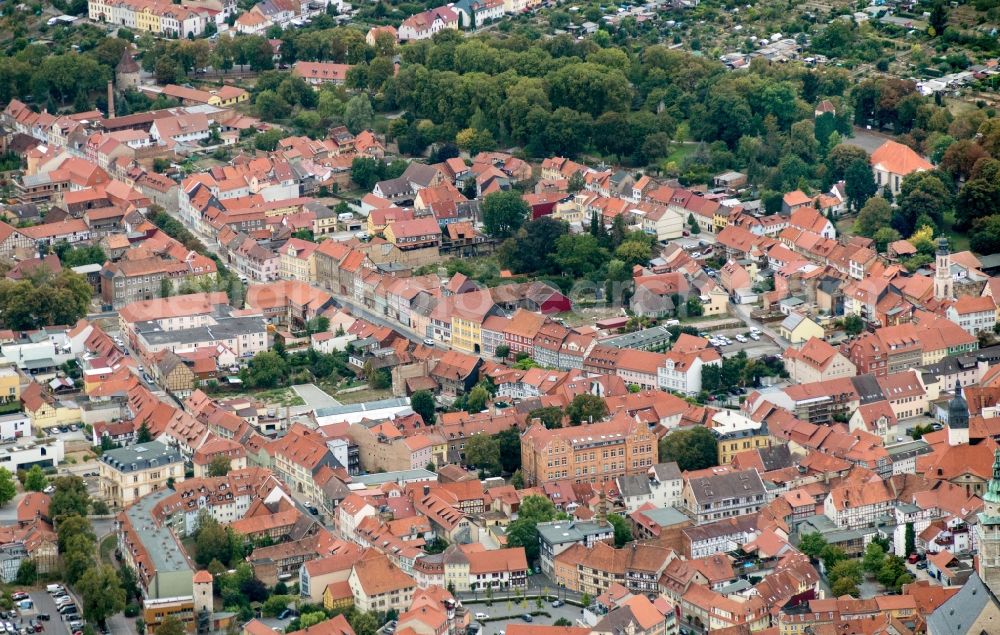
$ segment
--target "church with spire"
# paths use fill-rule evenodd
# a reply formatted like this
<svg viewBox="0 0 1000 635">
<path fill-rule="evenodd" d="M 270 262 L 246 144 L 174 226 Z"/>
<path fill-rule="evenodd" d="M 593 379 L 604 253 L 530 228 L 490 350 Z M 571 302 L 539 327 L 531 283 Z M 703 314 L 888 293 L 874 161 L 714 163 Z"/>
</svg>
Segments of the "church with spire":
<svg viewBox="0 0 1000 635">
<path fill-rule="evenodd" d="M 956 446 L 969 443 L 969 410 L 967 402 L 963 396 L 961 382 L 956 382 L 955 397 L 949 402 L 948 411 L 948 437 L 949 445 Z"/>
</svg>

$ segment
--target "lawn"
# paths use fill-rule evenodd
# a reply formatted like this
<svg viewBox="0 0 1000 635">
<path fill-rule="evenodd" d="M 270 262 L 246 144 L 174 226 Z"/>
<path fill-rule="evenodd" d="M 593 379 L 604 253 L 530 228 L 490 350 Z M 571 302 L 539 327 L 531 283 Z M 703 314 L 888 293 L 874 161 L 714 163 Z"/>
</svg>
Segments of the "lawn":
<svg viewBox="0 0 1000 635">
<path fill-rule="evenodd" d="M 335 399 L 343 404 L 349 404 L 386 399 L 394 397 L 390 389 L 383 390 L 368 389 L 356 391 L 333 394 Z"/>
<path fill-rule="evenodd" d="M 683 160 L 697 150 L 698 144 L 694 143 L 685 143 L 683 144 L 675 144 L 672 149 L 670 154 L 663 161 L 664 164 L 672 162 L 679 166 Z"/>
<path fill-rule="evenodd" d="M 101 542 L 99 548 L 100 558 L 102 562 L 113 566 L 116 564 L 114 558 L 114 552 L 117 546 L 117 536 L 113 534 L 104 538 Z"/>
<path fill-rule="evenodd" d="M 954 213 L 948 213 L 945 217 L 945 228 L 944 235 L 948 238 L 950 249 L 952 253 L 963 251 L 970 250 L 970 240 L 967 233 L 959 231 L 954 228 Z"/>
</svg>

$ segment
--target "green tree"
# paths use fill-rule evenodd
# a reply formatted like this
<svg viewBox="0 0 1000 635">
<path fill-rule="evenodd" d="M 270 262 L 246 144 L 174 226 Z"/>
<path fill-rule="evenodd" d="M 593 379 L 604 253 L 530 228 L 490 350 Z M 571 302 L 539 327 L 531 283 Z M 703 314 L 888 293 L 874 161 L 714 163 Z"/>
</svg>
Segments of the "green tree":
<svg viewBox="0 0 1000 635">
<path fill-rule="evenodd" d="M 19 585 L 33 585 L 37 580 L 37 565 L 34 559 L 23 559 L 20 564 L 16 575 L 15 583 Z"/>
<path fill-rule="evenodd" d="M 171 615 L 167 615 L 156 629 L 156 635 L 186 635 L 186 630 L 183 623 L 178 619 Z"/>
<path fill-rule="evenodd" d="M 17 491 L 14 476 L 10 471 L 5 468 L 0 468 L 0 505 L 4 505 L 11 501 L 15 496 Z"/>
<path fill-rule="evenodd" d="M 147 422 L 143 420 L 137 432 L 136 442 L 141 444 L 142 443 L 147 443 L 153 440 L 152 435 Z"/>
<path fill-rule="evenodd" d="M 539 419 L 546 428 L 550 429 L 562 427 L 562 422 L 564 414 L 561 408 L 557 406 L 548 406 L 533 410 L 528 413 L 528 421 Z"/>
<path fill-rule="evenodd" d="M 497 474 L 501 468 L 499 443 L 494 438 L 484 435 L 476 435 L 466 441 L 464 452 L 466 464 L 477 468 L 490 474 Z"/>
<path fill-rule="evenodd" d="M 556 516 L 556 510 L 550 499 L 540 496 L 532 495 L 524 498 L 519 508 L 518 519 L 510 524 L 507 532 L 508 546 L 513 547 L 519 546 L 524 548 L 529 563 L 536 561 L 539 554 L 539 542 L 536 524 L 554 520 Z"/>
<path fill-rule="evenodd" d="M 915 537 L 915 530 L 912 521 L 905 524 L 904 545 L 905 543 L 904 551 L 906 555 L 916 554 Z"/>
<path fill-rule="evenodd" d="M 227 456 L 219 455 L 212 458 L 208 468 L 208 477 L 221 477 L 227 475 L 231 468 L 231 462 Z"/>
<path fill-rule="evenodd" d="M 206 566 L 214 560 L 218 560 L 225 564 L 231 563 L 232 549 L 229 535 L 224 527 L 219 524 L 207 511 L 203 510 L 198 515 L 198 524 L 195 534 L 195 560 L 199 565 Z"/>
<path fill-rule="evenodd" d="M 327 620 L 328 618 L 324 611 L 315 611 L 311 612 L 305 613 L 300 617 L 300 628 L 305 629 Z"/>
<path fill-rule="evenodd" d="M 92 545 L 96 543 L 96 536 L 88 519 L 83 516 L 74 514 L 60 517 L 57 528 L 58 548 L 60 553 L 64 554 L 68 552 L 70 539 L 74 537 L 81 537 L 85 539 Z"/>
<path fill-rule="evenodd" d="M 869 198 L 860 211 L 854 225 L 854 232 L 860 235 L 868 237 L 873 237 L 878 230 L 882 228 L 887 228 L 892 218 L 892 209 L 888 201 L 883 196 Z"/>
<path fill-rule="evenodd" d="M 804 554 L 815 560 L 819 558 L 821 554 L 828 544 L 824 537 L 819 532 L 814 532 L 803 535 L 799 542 L 798 549 Z"/>
<path fill-rule="evenodd" d="M 864 329 L 864 322 L 861 317 L 854 315 L 847 315 L 844 320 L 844 325 L 845 331 L 848 336 L 854 336 L 860 334 Z"/>
<path fill-rule="evenodd" d="M 667 435 L 660 440 L 659 447 L 659 457 L 661 462 L 675 461 L 681 471 L 697 470 L 718 465 L 717 441 L 714 434 L 708 429 L 703 427 L 694 427 L 686 430 L 677 430 Z"/>
<path fill-rule="evenodd" d="M 860 210 L 877 191 L 877 187 L 870 164 L 868 160 L 854 160 L 847 166 L 844 176 L 846 197 L 853 210 Z"/>
<path fill-rule="evenodd" d="M 82 578 L 87 571 L 96 566 L 95 546 L 93 541 L 82 535 L 71 535 L 67 541 L 66 550 L 63 554 L 63 572 L 67 582 L 74 585 Z"/>
<path fill-rule="evenodd" d="M 857 583 L 848 577 L 844 577 L 831 584 L 831 592 L 835 597 L 850 596 L 857 598 L 860 594 Z"/>
<path fill-rule="evenodd" d="M 620 548 L 633 540 L 632 532 L 628 521 L 619 514 L 609 514 L 607 518 L 614 528 L 614 538 L 615 546 Z"/>
<path fill-rule="evenodd" d="M 693 213 L 689 213 L 687 221 L 690 231 L 691 235 L 698 235 L 701 231 L 700 226 L 697 221 L 693 215 Z"/>
<path fill-rule="evenodd" d="M 108 617 L 120 612 L 125 608 L 126 596 L 117 573 L 113 567 L 106 565 L 94 567 L 86 571 L 77 583 L 76 589 L 82 598 L 83 615 L 86 620 L 104 626 Z"/>
<path fill-rule="evenodd" d="M 436 405 L 432 393 L 426 390 L 421 390 L 413 393 L 410 399 L 411 408 L 420 415 L 425 425 L 433 425 L 436 420 L 436 416 L 435 409 Z"/>
<path fill-rule="evenodd" d="M 288 379 L 289 367 L 287 361 L 274 351 L 263 351 L 253 357 L 246 368 L 240 372 L 245 375 L 245 379 L 253 388 L 273 388 Z"/>
<path fill-rule="evenodd" d="M 621 243 L 615 251 L 615 257 L 625 262 L 628 267 L 636 265 L 647 265 L 652 256 L 652 249 L 648 242 L 633 240 L 628 240 Z"/>
<path fill-rule="evenodd" d="M 495 348 L 494 354 L 497 359 L 506 359 L 510 353 L 510 349 L 508 345 L 500 345 Z"/>
<path fill-rule="evenodd" d="M 357 157 L 352 160 L 351 167 L 351 178 L 362 190 L 371 190 L 380 178 L 380 163 L 374 159 L 365 157 Z"/>
<path fill-rule="evenodd" d="M 488 390 L 483 385 L 475 385 L 466 398 L 466 411 L 472 413 L 478 413 L 485 409 L 490 397 Z"/>
<path fill-rule="evenodd" d="M 522 472 L 519 468 L 514 473 L 511 478 L 511 486 L 519 490 L 524 489 L 525 485 Z"/>
<path fill-rule="evenodd" d="M 886 553 L 882 546 L 875 542 L 871 542 L 867 547 L 863 556 L 862 565 L 865 572 L 873 575 L 880 571 L 886 558 Z"/>
<path fill-rule="evenodd" d="M 942 228 L 945 215 L 951 211 L 953 204 L 953 197 L 948 186 L 938 173 L 929 171 L 909 173 L 902 181 L 898 200 L 898 207 L 893 216 L 892 225 L 902 235 L 907 236 L 926 224 L 930 224 L 936 229 Z"/>
<path fill-rule="evenodd" d="M 24 483 L 24 489 L 27 491 L 32 491 L 39 492 L 45 489 L 48 485 L 48 479 L 41 467 L 38 465 L 34 465 L 27 473 Z"/>
<path fill-rule="evenodd" d="M 167 298 L 171 296 L 173 292 L 173 285 L 170 279 L 166 278 L 162 278 L 160 282 L 160 287 L 159 294 L 161 298 Z"/>
<path fill-rule="evenodd" d="M 608 415 L 608 410 L 607 405 L 604 399 L 598 396 L 587 393 L 583 393 L 575 396 L 566 409 L 566 413 L 569 418 L 572 425 L 579 425 L 585 422 L 590 423 L 599 421 Z"/>
<path fill-rule="evenodd" d="M 343 118 L 345 124 L 352 133 L 356 134 L 371 127 L 374 115 L 374 113 L 371 102 L 366 94 L 361 93 L 350 98 L 345 105 Z"/>
<path fill-rule="evenodd" d="M 829 571 L 839 563 L 847 559 L 847 556 L 844 550 L 840 547 L 831 545 L 826 545 L 820 555 L 820 556 L 827 571 Z"/>
<path fill-rule="evenodd" d="M 876 251 L 882 253 L 886 251 L 888 245 L 893 242 L 898 241 L 901 237 L 898 231 L 890 227 L 887 226 L 879 228 L 872 237 L 875 242 Z"/>
<path fill-rule="evenodd" d="M 483 224 L 487 234 L 494 238 L 503 239 L 515 234 L 529 216 L 530 208 L 517 191 L 503 191 L 489 194 L 485 198 L 482 205 Z"/>
</svg>

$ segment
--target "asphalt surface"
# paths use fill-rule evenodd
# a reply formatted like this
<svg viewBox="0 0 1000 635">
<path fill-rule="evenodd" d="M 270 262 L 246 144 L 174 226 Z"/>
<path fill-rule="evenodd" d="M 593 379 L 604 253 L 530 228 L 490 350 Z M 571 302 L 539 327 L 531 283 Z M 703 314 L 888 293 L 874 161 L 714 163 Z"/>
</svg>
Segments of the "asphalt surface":
<svg viewBox="0 0 1000 635">
<path fill-rule="evenodd" d="M 483 601 L 475 602 L 463 601 L 464 606 L 473 614 L 473 622 L 482 626 L 481 635 L 498 635 L 506 631 L 508 624 L 525 624 L 522 615 L 541 610 L 550 614 L 550 617 L 540 616 L 532 616 L 531 626 L 550 626 L 562 617 L 577 626 L 576 621 L 582 618 L 582 608 L 566 604 L 557 608 L 552 607 L 550 602 L 543 602 L 541 609 L 538 608 L 535 599 L 528 599 L 519 604 L 514 601 L 494 600 L 492 606 L 487 606 Z M 475 614 L 480 612 L 489 615 L 494 621 L 480 622 L 474 619 Z M 497 620 L 496 618 L 507 618 Z"/>
<path fill-rule="evenodd" d="M 340 406 L 342 404 L 320 388 L 314 384 L 301 384 L 292 386 L 293 391 L 303 400 L 310 410 L 315 409 Z"/>
<path fill-rule="evenodd" d="M 49 621 L 42 622 L 44 629 L 43 633 L 46 635 L 71 635 L 67 625 L 59 613 L 52 597 L 46 591 L 33 591 L 28 594 L 34 603 L 35 611 L 28 611 L 23 613 L 24 621 L 38 613 L 47 613 L 50 617 Z M 83 608 L 77 603 L 78 608 Z"/>
</svg>

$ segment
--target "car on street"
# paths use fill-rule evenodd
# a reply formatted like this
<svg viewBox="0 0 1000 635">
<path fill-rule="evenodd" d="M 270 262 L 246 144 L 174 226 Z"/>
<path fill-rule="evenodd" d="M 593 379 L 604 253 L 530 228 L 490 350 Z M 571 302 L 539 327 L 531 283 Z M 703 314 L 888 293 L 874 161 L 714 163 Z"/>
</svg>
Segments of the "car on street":
<svg viewBox="0 0 1000 635">
<path fill-rule="evenodd" d="M 480 620 L 484 620 L 489 619 L 489 615 L 485 613 L 479 612 L 478 611 L 475 615 L 475 619 Z"/>
<path fill-rule="evenodd" d="M 526 622 L 532 622 L 533 620 L 532 616 L 527 613 L 522 616 L 522 619 Z"/>
<path fill-rule="evenodd" d="M 429 347 L 431 347 L 435 346 L 435 342 L 436 341 L 431 338 L 426 338 L 423 340 L 423 344 Z"/>
<path fill-rule="evenodd" d="M 563 601 L 558 599 L 556 599 L 551 602 L 551 607 L 556 608 L 563 606 Z"/>
</svg>

